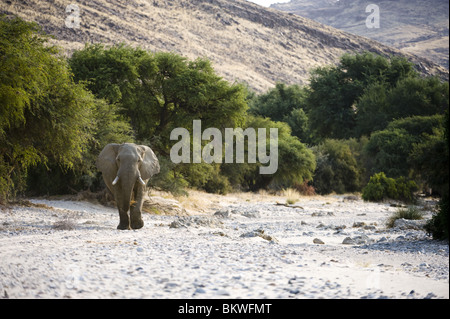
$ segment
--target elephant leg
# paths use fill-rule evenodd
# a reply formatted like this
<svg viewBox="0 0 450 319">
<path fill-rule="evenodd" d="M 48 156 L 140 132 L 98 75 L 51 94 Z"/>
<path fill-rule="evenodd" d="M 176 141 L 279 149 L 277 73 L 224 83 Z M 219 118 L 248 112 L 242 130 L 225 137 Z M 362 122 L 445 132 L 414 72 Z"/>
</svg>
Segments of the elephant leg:
<svg viewBox="0 0 450 319">
<path fill-rule="evenodd" d="M 123 204 L 118 206 L 120 221 L 119 226 L 118 224 L 117 229 L 122 230 L 126 230 L 130 229 L 130 219 L 128 214 L 129 204 L 130 203 L 125 203 Z"/>
<path fill-rule="evenodd" d="M 144 197 L 144 195 L 145 187 L 138 183 L 136 184 L 134 191 L 134 202 L 131 206 L 130 211 L 130 224 L 132 229 L 139 229 L 143 227 L 144 226 L 144 222 L 142 219 L 141 213 Z"/>
</svg>

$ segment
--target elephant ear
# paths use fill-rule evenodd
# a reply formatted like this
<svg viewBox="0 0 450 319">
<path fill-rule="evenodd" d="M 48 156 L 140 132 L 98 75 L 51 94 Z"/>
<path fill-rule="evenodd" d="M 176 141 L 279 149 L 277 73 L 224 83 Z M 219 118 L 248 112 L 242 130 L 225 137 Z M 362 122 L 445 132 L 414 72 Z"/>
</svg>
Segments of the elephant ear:
<svg viewBox="0 0 450 319">
<path fill-rule="evenodd" d="M 152 150 L 148 147 L 144 145 L 143 145 L 138 146 L 138 147 L 141 153 L 142 161 L 142 163 L 140 167 L 140 171 L 142 179 L 147 180 L 151 178 L 155 174 L 159 173 L 160 169 L 159 162 L 156 156 Z"/>
<path fill-rule="evenodd" d="M 109 144 L 104 147 L 104 148 L 101 153 L 100 153 L 96 162 L 96 165 L 98 169 L 99 170 L 105 175 L 116 176 L 118 168 L 116 163 L 116 159 L 120 145 L 121 144 Z"/>
</svg>

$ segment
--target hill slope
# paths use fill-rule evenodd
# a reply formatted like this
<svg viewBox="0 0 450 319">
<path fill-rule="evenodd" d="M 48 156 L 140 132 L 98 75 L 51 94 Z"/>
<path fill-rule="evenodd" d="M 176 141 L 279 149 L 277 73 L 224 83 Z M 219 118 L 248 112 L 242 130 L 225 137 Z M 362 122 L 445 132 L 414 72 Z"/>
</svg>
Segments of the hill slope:
<svg viewBox="0 0 450 319">
<path fill-rule="evenodd" d="M 449 0 L 430 0 L 426 1 L 416 0 L 399 0 L 395 1 L 385 0 L 292 0 L 288 3 L 275 4 L 271 7 L 281 10 L 297 14 L 334 27 L 344 31 L 371 38 L 406 52 L 412 53 L 429 59 L 447 68 L 449 67 Z M 380 11 L 380 28 L 367 28 L 365 24 L 366 18 L 371 14 L 364 11 L 369 4 L 377 4 Z"/>
<path fill-rule="evenodd" d="M 201 56 L 207 57 L 212 60 L 217 71 L 228 81 L 246 81 L 250 87 L 259 92 L 266 90 L 278 82 L 305 84 L 312 68 L 322 65 L 336 63 L 341 55 L 347 52 L 370 51 L 385 55 L 402 54 L 397 50 L 372 40 L 346 33 L 303 17 L 256 5 L 243 0 L 198 0 L 194 1 L 182 0 L 48 0 L 1 0 L 0 12 L 17 15 L 27 20 L 37 22 L 49 33 L 56 37 L 55 42 L 69 54 L 75 49 L 82 48 L 85 42 L 98 42 L 111 43 L 124 42 L 151 50 L 173 51 L 190 58 Z M 437 65 L 422 58 L 406 54 L 424 74 L 435 74 L 448 79 L 448 71 Z M 77 4 L 80 12 L 80 28 L 69 28 L 64 24 L 70 14 L 65 11 L 68 4 Z"/>
</svg>

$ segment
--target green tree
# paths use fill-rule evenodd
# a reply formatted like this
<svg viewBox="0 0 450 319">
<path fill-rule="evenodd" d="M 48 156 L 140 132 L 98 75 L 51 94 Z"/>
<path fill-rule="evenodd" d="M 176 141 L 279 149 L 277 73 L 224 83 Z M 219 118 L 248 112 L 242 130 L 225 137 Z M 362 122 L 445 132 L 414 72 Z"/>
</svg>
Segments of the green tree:
<svg viewBox="0 0 450 319">
<path fill-rule="evenodd" d="M 435 77 L 422 78 L 414 77 L 409 77 L 400 80 L 394 87 L 390 87 L 384 83 L 376 83 L 367 87 L 365 92 L 357 103 L 357 123 L 356 131 L 358 136 L 365 135 L 370 135 L 372 131 L 382 130 L 387 127 L 388 123 L 396 119 L 404 118 L 414 116 L 427 116 L 437 114 L 443 114 L 448 107 L 449 103 L 449 89 L 448 82 L 441 82 Z"/>
<path fill-rule="evenodd" d="M 332 192 L 340 193 L 353 192 L 360 190 L 361 172 L 356 156 L 357 152 L 352 150 L 349 145 L 349 141 L 341 140 L 326 139 L 318 145 L 312 148 L 317 159 L 317 166 L 314 175 L 313 185 L 316 191 L 320 194 L 328 194 Z"/>
<path fill-rule="evenodd" d="M 311 75 L 308 95 L 306 99 L 307 111 L 311 129 L 317 141 L 328 138 L 342 139 L 361 136 L 355 130 L 357 125 L 358 99 L 364 94 L 366 89 L 372 85 L 379 89 L 381 85 L 388 88 L 393 87 L 401 78 L 417 76 L 411 64 L 402 58 L 394 57 L 389 59 L 370 53 L 352 55 L 347 54 L 341 57 L 339 65 L 320 67 L 312 71 Z M 375 94 L 374 99 L 379 95 Z"/>
<path fill-rule="evenodd" d="M 415 182 L 406 180 L 403 176 L 396 179 L 387 177 L 383 172 L 379 172 L 381 173 L 374 174 L 370 179 L 367 185 L 363 188 L 362 193 L 362 198 L 366 201 L 375 201 L 373 202 L 381 201 L 387 199 L 402 200 L 408 202 L 413 202 L 413 192 L 417 190 L 417 186 Z"/>
<path fill-rule="evenodd" d="M 87 45 L 83 50 L 75 52 L 70 60 L 71 67 L 78 81 L 87 81 L 89 89 L 97 96 L 118 104 L 122 109 L 124 114 L 129 117 L 136 134 L 137 141 L 151 141 L 158 150 L 167 155 L 168 153 L 170 131 L 176 127 L 191 128 L 193 119 L 201 119 L 204 126 L 213 127 L 233 127 L 244 122 L 244 115 L 247 108 L 245 87 L 237 84 L 231 85 L 216 74 L 209 60 L 201 58 L 191 61 L 177 54 L 161 52 L 151 53 L 138 48 L 133 48 L 123 45 L 117 45 L 107 48 L 102 45 Z"/>
<path fill-rule="evenodd" d="M 285 122 L 274 122 L 267 118 L 263 118 L 258 116 L 250 116 L 248 120 L 246 128 L 254 128 L 256 133 L 258 128 L 266 128 L 266 140 L 267 142 L 266 149 L 270 150 L 269 139 L 269 134 L 270 128 L 278 128 L 278 170 L 273 174 L 264 175 L 259 173 L 259 168 L 262 164 L 260 162 L 252 164 L 247 163 L 243 164 L 222 164 L 222 169 L 223 173 L 229 180 L 232 185 L 238 184 L 242 185 L 244 189 L 249 189 L 253 191 L 260 189 L 288 187 L 308 181 L 312 180 L 314 170 L 316 164 L 314 154 L 296 137 L 291 135 L 291 129 Z M 257 134 L 257 139 L 262 138 Z"/>
<path fill-rule="evenodd" d="M 153 53 L 136 48 L 136 49 L 123 45 L 118 45 L 107 48 L 102 45 L 88 45 L 83 50 L 75 52 L 70 60 L 70 65 L 78 81 L 86 81 L 88 86 L 97 97 L 104 98 L 120 107 L 123 115 L 129 118 L 136 135 L 136 139 L 142 143 L 151 145 L 160 157 L 169 157 L 170 147 L 175 143 L 170 140 L 170 133 L 174 128 L 183 127 L 192 133 L 193 120 L 201 119 L 203 128 L 210 127 L 220 128 L 244 126 L 247 107 L 247 89 L 242 85 L 229 83 L 218 76 L 208 60 L 201 58 L 191 61 L 177 54 L 161 52 Z M 200 187 L 211 190 L 220 188 L 227 189 L 227 182 L 212 184 L 213 179 L 219 180 L 220 170 L 204 164 L 185 164 L 171 165 L 169 161 L 161 160 L 164 174 L 155 179 L 157 185 L 178 192 L 180 187 L 188 183 L 194 187 Z"/>
<path fill-rule="evenodd" d="M 78 84 L 74 82 L 66 61 L 58 52 L 57 48 L 46 43 L 48 38 L 36 24 L 25 22 L 18 18 L 0 17 L 0 24 L 0 173 L 0 199 L 10 198 L 17 192 L 26 190 L 35 194 L 67 192 L 69 188 L 88 187 L 99 181 L 95 167 L 95 158 L 102 147 L 113 140 L 132 141 L 132 133 L 129 124 L 117 115 L 118 111 L 117 106 L 95 98 L 82 83 Z"/>
<path fill-rule="evenodd" d="M 436 154 L 431 151 L 430 147 L 441 147 L 431 142 L 437 139 L 441 139 L 444 122 L 444 118 L 441 114 L 431 116 L 415 116 L 394 121 L 389 124 L 385 130 L 374 132 L 371 136 L 370 140 L 366 147 L 365 151 L 368 157 L 372 158 L 372 167 L 368 168 L 371 174 L 379 172 L 385 172 L 387 176 L 397 178 L 402 176 L 411 177 L 416 176 L 418 182 L 425 180 L 422 178 L 431 172 L 425 169 L 427 163 L 435 162 L 440 160 L 432 158 Z M 429 150 L 424 153 L 425 148 Z"/>
<path fill-rule="evenodd" d="M 295 85 L 288 86 L 282 83 L 277 83 L 275 87 L 266 93 L 254 97 L 249 101 L 250 113 L 255 115 L 269 118 L 273 121 L 280 121 L 288 123 L 291 128 L 293 136 L 297 136 L 301 141 L 307 143 L 310 141 L 310 137 L 308 123 L 308 118 L 304 110 L 307 91 L 305 89 Z"/>
<path fill-rule="evenodd" d="M 418 165 L 423 165 L 426 167 L 421 167 L 424 171 L 428 171 L 429 173 L 428 179 L 431 185 L 436 186 L 440 192 L 442 197 L 439 202 L 439 206 L 438 211 L 427 224 L 426 227 L 427 231 L 431 233 L 434 239 L 449 239 L 449 218 L 450 214 L 449 205 L 449 130 L 450 123 L 449 118 L 449 110 L 447 109 L 445 116 L 443 140 L 435 140 L 427 150 L 427 146 L 418 146 L 418 150 L 415 150 L 420 154 L 416 157 L 419 157 Z M 423 159 L 423 154 L 430 151 L 430 163 Z M 439 158 L 434 158 L 434 156 L 438 156 Z"/>
<path fill-rule="evenodd" d="M 57 55 L 57 49 L 46 44 L 47 38 L 36 24 L 25 22 L 18 18 L 0 17 L 0 24 L 0 165 L 2 174 L 0 178 L 0 197 L 4 199 L 25 188 L 25 179 L 28 169 L 36 164 L 54 162 L 64 168 L 72 168 L 82 157 L 83 152 L 88 146 L 92 125 L 89 119 L 93 111 L 93 99 L 83 87 L 73 83 L 65 61 Z"/>
</svg>

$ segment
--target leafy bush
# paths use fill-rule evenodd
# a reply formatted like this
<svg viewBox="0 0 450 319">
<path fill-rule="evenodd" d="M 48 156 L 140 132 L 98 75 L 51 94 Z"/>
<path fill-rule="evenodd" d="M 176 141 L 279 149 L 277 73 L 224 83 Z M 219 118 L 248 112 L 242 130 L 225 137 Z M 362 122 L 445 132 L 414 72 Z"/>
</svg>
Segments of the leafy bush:
<svg viewBox="0 0 450 319">
<path fill-rule="evenodd" d="M 445 239 L 449 240 L 449 195 L 445 194 L 441 199 L 439 203 L 439 209 L 438 213 L 433 216 L 428 222 L 425 226 L 426 231 L 432 235 L 434 239 L 442 240 Z"/>
<path fill-rule="evenodd" d="M 207 193 L 215 193 L 223 195 L 226 195 L 231 189 L 230 183 L 226 177 L 220 174 L 220 171 L 218 170 L 219 166 L 215 166 L 218 168 L 213 171 L 213 173 L 203 187 Z"/>
<path fill-rule="evenodd" d="M 430 174 L 433 168 L 445 169 L 445 166 L 436 163 L 445 158 L 440 149 L 443 143 L 443 124 L 444 116 L 440 115 L 434 115 L 432 116 L 415 116 L 401 119 L 391 122 L 385 130 L 373 132 L 365 149 L 365 153 L 372 159 L 372 164 L 369 170 L 373 173 L 383 171 L 390 177 L 410 176 L 412 168 L 419 168 L 423 176 Z M 426 166 L 431 163 L 431 167 Z"/>
<path fill-rule="evenodd" d="M 30 169 L 40 164 L 44 167 L 54 166 L 66 171 L 85 165 L 84 157 L 91 146 L 97 143 L 93 135 L 95 128 L 93 115 L 100 102 L 81 84 L 74 83 L 71 73 L 65 60 L 59 55 L 56 47 L 47 45 L 48 38 L 41 30 L 37 24 L 26 22 L 18 18 L 10 18 L 2 16 L 0 20 L 0 96 L 0 171 L 2 175 L 0 179 L 0 195 L 4 200 L 13 197 L 17 192 L 26 190 L 26 179 Z"/>
<path fill-rule="evenodd" d="M 413 181 L 407 181 L 404 177 L 400 177 L 396 179 L 386 177 L 385 172 L 381 172 L 376 174 L 371 177 L 368 184 L 363 188 L 362 195 L 363 200 L 376 202 L 386 199 L 402 200 L 408 202 L 413 201 L 413 193 L 417 188 L 417 184 Z"/>
<path fill-rule="evenodd" d="M 312 196 L 316 195 L 316 192 L 314 187 L 310 181 L 305 181 L 301 184 L 294 184 L 293 187 L 296 191 L 302 195 L 307 196 Z"/>
<path fill-rule="evenodd" d="M 398 81 L 404 78 L 417 76 L 412 64 L 404 58 L 394 57 L 390 59 L 371 53 L 367 52 L 360 54 L 346 54 L 342 56 L 338 65 L 319 67 L 311 72 L 309 91 L 305 99 L 306 105 L 305 109 L 308 116 L 312 133 L 317 140 L 328 138 L 342 139 L 361 136 L 358 126 L 361 115 L 358 105 L 358 101 L 366 92 L 368 87 L 374 86 L 378 90 L 371 96 L 370 105 L 379 106 L 379 91 L 388 90 L 396 85 Z M 371 114 L 382 115 L 384 109 L 376 108 Z M 364 133 L 371 132 L 372 124 L 366 122 L 363 126 L 370 125 Z M 363 106 L 360 111 L 367 113 L 368 106 Z M 366 116 L 365 120 L 371 119 L 374 124 L 372 117 Z"/>
<path fill-rule="evenodd" d="M 426 230 L 431 233 L 434 239 L 449 239 L 449 217 L 450 213 L 449 208 L 449 168 L 448 170 L 449 162 L 449 112 L 447 108 L 445 116 L 444 145 L 443 150 L 440 155 L 443 157 L 441 165 L 435 168 L 436 176 L 440 170 L 441 178 L 443 182 L 440 187 L 442 192 L 442 197 L 439 203 L 439 210 L 437 214 L 433 216 L 431 220 L 426 224 Z"/>
<path fill-rule="evenodd" d="M 360 189 L 360 170 L 354 153 L 350 148 L 347 141 L 341 140 L 326 139 L 325 141 L 317 146 L 312 147 L 317 159 L 317 166 L 315 172 L 313 183 L 312 183 L 316 191 L 320 194 L 328 194 L 334 191 L 337 193 L 354 192 Z"/>
</svg>

